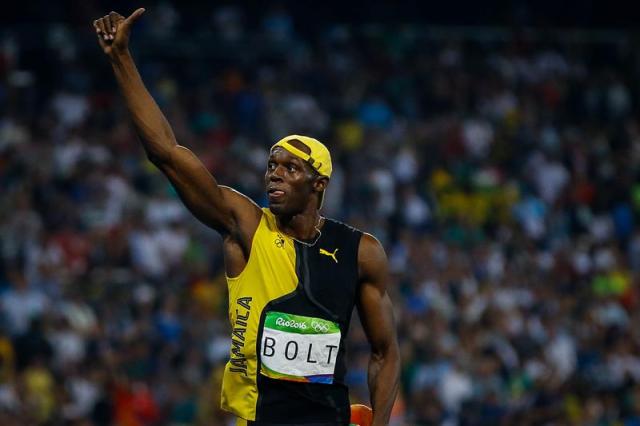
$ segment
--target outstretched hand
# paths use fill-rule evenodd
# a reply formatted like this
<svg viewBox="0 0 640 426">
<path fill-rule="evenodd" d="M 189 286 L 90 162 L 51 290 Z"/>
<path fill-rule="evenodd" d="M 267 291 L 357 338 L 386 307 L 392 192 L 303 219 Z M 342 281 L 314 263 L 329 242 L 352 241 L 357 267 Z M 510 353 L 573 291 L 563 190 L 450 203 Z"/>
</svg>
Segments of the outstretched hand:
<svg viewBox="0 0 640 426">
<path fill-rule="evenodd" d="M 129 37 L 133 23 L 145 12 L 145 8 L 139 8 L 133 12 L 130 16 L 126 18 L 116 12 L 111 12 L 107 15 L 94 21 L 93 24 L 99 43 L 102 48 L 104 53 L 110 56 L 116 53 L 123 52 L 128 49 Z"/>
</svg>

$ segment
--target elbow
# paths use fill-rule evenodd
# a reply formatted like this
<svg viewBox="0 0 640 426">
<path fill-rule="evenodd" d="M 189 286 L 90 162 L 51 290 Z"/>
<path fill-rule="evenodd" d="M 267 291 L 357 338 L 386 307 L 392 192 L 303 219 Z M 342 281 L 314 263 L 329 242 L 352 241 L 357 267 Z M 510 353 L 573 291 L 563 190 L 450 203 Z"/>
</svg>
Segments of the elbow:
<svg viewBox="0 0 640 426">
<path fill-rule="evenodd" d="M 381 364 L 388 364 L 395 365 L 399 371 L 400 365 L 400 353 L 399 348 L 397 342 L 393 342 L 383 346 L 379 348 L 373 348 L 371 355 L 371 358 L 373 362 Z"/>
<path fill-rule="evenodd" d="M 153 164 L 158 167 L 160 167 L 169 163 L 171 156 L 171 151 L 168 149 L 155 150 L 147 149 L 146 152 L 147 159 Z"/>
<path fill-rule="evenodd" d="M 165 163 L 166 163 L 166 158 L 159 154 L 148 151 L 146 153 L 147 158 L 150 162 L 156 166 L 160 166 Z"/>
<path fill-rule="evenodd" d="M 136 131 L 141 142 L 147 157 L 150 162 L 157 166 L 167 164 L 171 159 L 173 153 L 173 149 L 178 145 L 173 138 L 161 133 L 148 131 L 146 132 Z"/>
</svg>

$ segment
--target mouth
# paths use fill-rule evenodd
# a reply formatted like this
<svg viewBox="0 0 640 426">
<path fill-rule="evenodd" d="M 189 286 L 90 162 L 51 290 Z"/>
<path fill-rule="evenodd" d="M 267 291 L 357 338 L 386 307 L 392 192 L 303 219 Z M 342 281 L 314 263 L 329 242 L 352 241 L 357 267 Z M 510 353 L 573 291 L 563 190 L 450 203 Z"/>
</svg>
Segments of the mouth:
<svg viewBox="0 0 640 426">
<path fill-rule="evenodd" d="M 267 191 L 269 201 L 272 202 L 276 201 L 275 202 L 279 201 L 283 199 L 286 193 L 282 190 L 274 188 L 269 188 Z"/>
</svg>

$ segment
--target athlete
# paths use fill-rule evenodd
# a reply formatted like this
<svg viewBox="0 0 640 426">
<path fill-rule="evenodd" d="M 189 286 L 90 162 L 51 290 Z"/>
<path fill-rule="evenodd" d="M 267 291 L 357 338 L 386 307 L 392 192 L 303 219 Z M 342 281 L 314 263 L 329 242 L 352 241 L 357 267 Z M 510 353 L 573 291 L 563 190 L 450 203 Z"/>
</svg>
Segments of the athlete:
<svg viewBox="0 0 640 426">
<path fill-rule="evenodd" d="M 176 142 L 172 129 L 143 83 L 128 48 L 132 25 L 145 11 L 139 8 L 127 18 L 113 12 L 93 22 L 100 45 L 109 60 L 138 134 L 148 157 L 168 178 L 189 210 L 201 221 L 222 234 L 229 299 L 229 315 L 232 329 L 230 359 L 225 368 L 221 401 L 222 407 L 236 416 L 238 425 L 349 425 L 350 408 L 345 378 L 345 341 L 353 308 L 357 308 L 371 348 L 368 378 L 373 415 L 372 425 L 387 425 L 399 383 L 399 355 L 392 308 L 386 289 L 388 271 L 386 256 L 380 243 L 372 236 L 320 215 L 320 206 L 332 172 L 331 154 L 322 143 L 310 137 L 293 135 L 284 138 L 271 147 L 265 178 L 269 207 L 263 209 L 241 193 L 219 184 L 192 152 Z"/>
</svg>

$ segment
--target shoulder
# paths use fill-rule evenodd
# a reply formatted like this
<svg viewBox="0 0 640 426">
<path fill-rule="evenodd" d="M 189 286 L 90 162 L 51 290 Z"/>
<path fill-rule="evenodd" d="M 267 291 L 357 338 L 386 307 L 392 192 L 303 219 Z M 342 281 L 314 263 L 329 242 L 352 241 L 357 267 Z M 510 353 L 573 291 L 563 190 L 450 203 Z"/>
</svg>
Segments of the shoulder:
<svg viewBox="0 0 640 426">
<path fill-rule="evenodd" d="M 358 254 L 358 263 L 359 275 L 361 280 L 377 281 L 384 280 L 388 270 L 387 257 L 384 249 L 379 240 L 369 233 L 363 233 L 359 243 Z"/>
<path fill-rule="evenodd" d="M 359 246 L 358 254 L 359 262 L 369 263 L 373 261 L 386 261 L 386 254 L 384 249 L 382 245 L 378 239 L 372 235 L 368 233 L 362 233 Z"/>
</svg>

